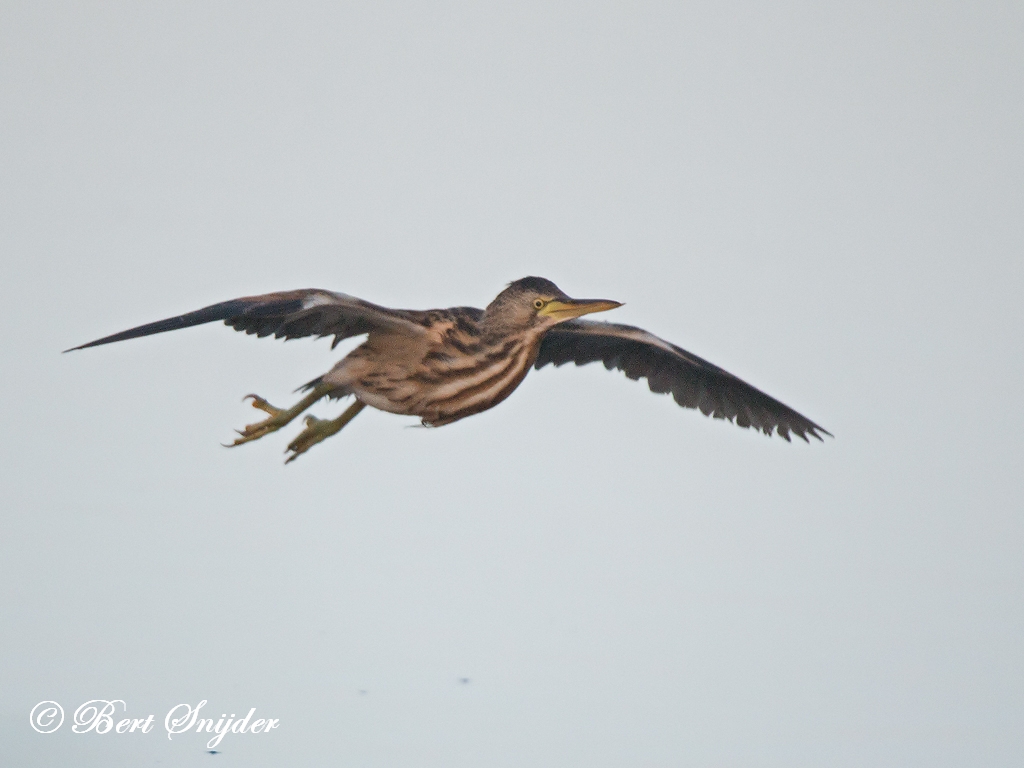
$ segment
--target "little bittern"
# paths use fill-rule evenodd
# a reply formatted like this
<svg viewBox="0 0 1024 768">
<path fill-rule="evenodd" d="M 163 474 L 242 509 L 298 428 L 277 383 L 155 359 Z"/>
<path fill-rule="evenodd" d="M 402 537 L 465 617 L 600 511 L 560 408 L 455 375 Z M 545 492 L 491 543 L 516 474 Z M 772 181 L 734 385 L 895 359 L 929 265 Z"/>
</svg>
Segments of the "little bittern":
<svg viewBox="0 0 1024 768">
<path fill-rule="evenodd" d="M 467 307 L 421 311 L 388 309 L 341 293 L 307 289 L 240 298 L 114 334 L 74 348 L 80 349 L 221 320 L 235 329 L 262 337 L 291 338 L 334 336 L 332 348 L 344 339 L 365 334 L 367 339 L 325 374 L 301 387 L 308 394 L 292 407 L 279 410 L 257 395 L 248 395 L 254 407 L 267 413 L 269 417 L 242 430 L 233 445 L 243 444 L 280 429 L 322 398 L 354 396 L 355 401 L 340 417 L 328 421 L 306 416 L 304 429 L 288 447 L 288 463 L 319 442 L 339 431 L 367 405 L 388 412 L 419 417 L 425 426 L 441 426 L 488 409 L 503 401 L 523 380 L 530 368 L 573 362 L 580 366 L 599 360 L 609 369 L 617 368 L 633 379 L 646 378 L 653 393 L 671 393 L 678 404 L 771 435 L 774 431 L 788 441 L 791 432 L 804 439 L 830 433 L 792 409 L 722 369 L 637 327 L 576 319 L 583 315 L 618 308 L 617 301 L 571 299 L 548 279 L 529 277 L 511 283 L 483 310 Z"/>
</svg>

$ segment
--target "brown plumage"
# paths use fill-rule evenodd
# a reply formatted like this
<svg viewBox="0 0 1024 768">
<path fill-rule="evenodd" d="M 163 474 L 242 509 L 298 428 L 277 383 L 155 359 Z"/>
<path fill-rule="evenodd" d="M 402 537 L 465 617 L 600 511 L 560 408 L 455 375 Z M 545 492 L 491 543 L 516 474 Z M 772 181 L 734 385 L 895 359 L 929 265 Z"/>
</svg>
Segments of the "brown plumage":
<svg viewBox="0 0 1024 768">
<path fill-rule="evenodd" d="M 284 426 L 319 399 L 355 396 L 355 403 L 337 420 L 320 420 L 307 415 L 305 430 L 289 445 L 290 461 L 343 427 L 366 405 L 388 412 L 419 417 L 427 426 L 442 426 L 490 408 L 504 400 L 518 386 L 531 368 L 574 362 L 577 366 L 601 360 L 608 369 L 617 368 L 633 379 L 646 378 L 652 392 L 671 393 L 678 404 L 770 434 L 776 432 L 788 441 L 791 432 L 804 439 L 830 433 L 794 410 L 716 366 L 641 329 L 629 326 L 580 320 L 578 316 L 621 306 L 616 301 L 571 299 L 547 279 L 530 277 L 512 283 L 484 310 L 467 307 L 422 311 L 388 309 L 343 294 L 314 289 L 281 292 L 237 299 L 118 333 L 77 347 L 81 349 L 221 320 L 235 329 L 262 337 L 290 338 L 333 336 L 332 348 L 344 339 L 365 334 L 367 339 L 326 373 L 302 388 L 309 393 L 291 409 L 279 409 L 252 394 L 253 406 L 270 414 L 267 419 L 244 428 L 233 446 L 254 440 Z"/>
</svg>

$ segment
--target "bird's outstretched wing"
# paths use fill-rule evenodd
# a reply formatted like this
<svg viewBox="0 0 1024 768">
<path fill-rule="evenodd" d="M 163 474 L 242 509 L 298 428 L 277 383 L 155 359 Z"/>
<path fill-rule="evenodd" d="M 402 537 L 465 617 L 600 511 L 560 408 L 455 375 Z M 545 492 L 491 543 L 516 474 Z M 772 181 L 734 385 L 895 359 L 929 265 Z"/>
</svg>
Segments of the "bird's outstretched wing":
<svg viewBox="0 0 1024 768">
<path fill-rule="evenodd" d="M 301 289 L 240 298 L 212 305 L 199 310 L 140 326 L 90 342 L 66 351 L 81 349 L 222 320 L 234 329 L 262 337 L 272 335 L 276 338 L 290 339 L 308 336 L 334 336 L 332 348 L 344 339 L 376 331 L 383 331 L 413 335 L 422 333 L 425 329 L 416 321 L 422 312 L 389 309 L 340 293 L 316 289 Z"/>
<path fill-rule="evenodd" d="M 617 368 L 632 379 L 647 378 L 650 389 L 656 393 L 671 393 L 680 406 L 699 409 L 703 414 L 732 421 L 742 427 L 755 427 L 770 436 L 774 430 L 788 442 L 791 432 L 807 441 L 807 434 L 821 440 L 821 433 L 832 436 L 827 430 L 785 405 L 724 370 L 642 329 L 631 326 L 583 320 L 571 320 L 554 327 L 543 338 L 535 365 L 538 369 L 550 363 L 558 366 L 570 362 L 581 365 L 601 360 L 608 370 Z"/>
</svg>

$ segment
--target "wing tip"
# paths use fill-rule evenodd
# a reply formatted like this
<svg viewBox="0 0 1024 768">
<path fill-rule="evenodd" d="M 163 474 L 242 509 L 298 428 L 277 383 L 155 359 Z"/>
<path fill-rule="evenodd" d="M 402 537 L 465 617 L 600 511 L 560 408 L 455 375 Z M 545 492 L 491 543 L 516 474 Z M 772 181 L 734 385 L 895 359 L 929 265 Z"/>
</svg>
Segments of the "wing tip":
<svg viewBox="0 0 1024 768">
<path fill-rule="evenodd" d="M 824 442 L 822 435 L 823 434 L 833 439 L 835 439 L 834 435 L 826 429 L 812 422 L 810 426 L 807 430 L 812 436 L 822 442 Z"/>
<path fill-rule="evenodd" d="M 112 337 L 105 337 L 84 344 L 66 349 L 60 353 L 63 354 L 109 343 L 119 340 Z"/>
</svg>

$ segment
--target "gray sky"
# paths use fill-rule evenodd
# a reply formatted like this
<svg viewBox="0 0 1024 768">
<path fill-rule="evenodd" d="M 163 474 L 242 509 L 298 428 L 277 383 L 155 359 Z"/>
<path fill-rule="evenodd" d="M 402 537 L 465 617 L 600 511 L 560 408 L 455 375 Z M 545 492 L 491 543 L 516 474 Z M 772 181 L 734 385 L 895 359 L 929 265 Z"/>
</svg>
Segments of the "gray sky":
<svg viewBox="0 0 1024 768">
<path fill-rule="evenodd" d="M 0 742 L 11 765 L 54 765 L 671 766 L 1008 766 L 1024 759 L 1022 500 L 1024 217 L 1024 11 L 1019 3 L 393 4 L 388 3 L 4 3 L 0 10 L 0 285 L 5 343 L 0 560 Z M 406 429 L 415 421 L 368 410 L 339 435 L 284 468 L 289 430 L 231 452 L 219 446 L 255 415 L 239 398 L 252 391 L 277 403 L 338 359 L 326 343 L 257 341 L 215 325 L 63 356 L 60 350 L 118 330 L 241 295 L 315 285 L 406 308 L 485 304 L 509 281 L 533 273 L 553 279 L 570 294 L 626 301 L 609 319 L 643 326 L 747 379 L 836 433 L 825 445 L 792 445 L 707 419 L 598 366 L 536 372 L 498 409 L 438 430 Z M 282 721 L 270 735 L 229 735 L 212 758 L 196 733 L 166 739 L 161 719 L 173 705 L 207 699 L 212 715 L 249 711 Z M 82 701 L 118 698 L 159 723 L 152 734 L 70 734 L 71 714 Z M 61 702 L 70 720 L 56 734 L 34 733 L 27 713 L 44 698 Z"/>
</svg>

